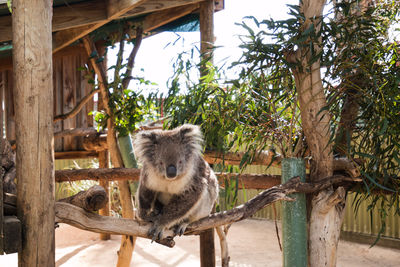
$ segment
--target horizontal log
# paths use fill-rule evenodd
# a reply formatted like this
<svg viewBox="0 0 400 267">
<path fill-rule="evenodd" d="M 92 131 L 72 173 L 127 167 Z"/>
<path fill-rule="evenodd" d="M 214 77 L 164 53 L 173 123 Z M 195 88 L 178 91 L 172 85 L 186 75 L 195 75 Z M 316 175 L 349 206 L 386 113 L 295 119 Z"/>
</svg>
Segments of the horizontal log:
<svg viewBox="0 0 400 267">
<path fill-rule="evenodd" d="M 55 170 L 55 178 L 56 182 L 64 182 L 68 181 L 69 182 L 73 181 L 86 180 L 92 180 L 115 181 L 134 180 L 138 180 L 140 175 L 140 170 L 133 168 L 94 168 L 90 169 L 86 169 L 64 170 Z"/>
<path fill-rule="evenodd" d="M 71 159 L 90 158 L 94 158 L 98 157 L 98 153 L 93 151 L 69 151 L 57 152 L 56 150 L 55 155 L 55 159 Z"/>
<path fill-rule="evenodd" d="M 91 169 L 60 170 L 55 171 L 55 178 L 56 182 L 74 181 L 83 180 L 101 180 L 106 181 L 139 180 L 140 170 L 133 168 L 100 168 L 96 169 Z M 238 178 L 239 183 L 238 186 L 241 190 L 243 188 L 250 189 L 267 189 L 273 186 L 280 184 L 280 175 L 248 174 L 220 173 L 216 173 L 221 185 L 224 186 L 224 179 L 227 178 L 234 179 Z"/>
<path fill-rule="evenodd" d="M 351 177 L 337 176 L 335 177 L 329 177 L 316 183 L 301 183 L 299 177 L 293 178 L 286 183 L 282 185 L 275 186 L 262 192 L 247 202 L 230 210 L 211 214 L 208 216 L 190 224 L 185 233 L 186 234 L 194 234 L 207 229 L 236 222 L 247 218 L 253 215 L 254 213 L 268 205 L 280 200 L 289 201 L 294 201 L 287 195 L 296 192 L 314 192 L 325 189 L 331 186 L 333 182 L 338 183 L 349 180 L 354 181 Z M 56 217 L 56 222 L 69 224 L 81 229 L 100 233 L 104 233 L 124 235 L 131 235 L 151 239 L 148 235 L 150 224 L 143 223 L 136 220 L 120 218 L 108 217 L 86 212 L 81 208 L 65 203 L 56 203 L 55 211 Z M 173 231 L 167 229 L 164 233 L 161 243 L 171 247 L 174 245 L 173 237 L 174 237 Z"/>
<path fill-rule="evenodd" d="M 204 154 L 204 158 L 208 163 L 213 164 L 223 163 L 227 165 L 240 165 L 243 157 L 245 156 L 246 152 L 226 152 L 224 153 L 212 151 L 206 151 Z M 267 166 L 271 165 L 275 166 L 279 165 L 281 160 L 281 156 L 277 155 L 272 151 L 264 151 L 254 156 L 250 162 L 251 165 L 260 165 Z"/>
</svg>

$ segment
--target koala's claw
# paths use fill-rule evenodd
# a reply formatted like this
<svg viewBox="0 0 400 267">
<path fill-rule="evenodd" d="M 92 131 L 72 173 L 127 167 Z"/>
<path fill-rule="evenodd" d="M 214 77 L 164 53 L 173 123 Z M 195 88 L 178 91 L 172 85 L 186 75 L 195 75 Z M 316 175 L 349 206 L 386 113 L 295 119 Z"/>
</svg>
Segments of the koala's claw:
<svg viewBox="0 0 400 267">
<path fill-rule="evenodd" d="M 152 237 L 152 242 L 157 240 L 161 240 L 162 236 L 163 238 L 164 226 L 162 225 L 160 225 L 156 223 L 154 223 L 151 227 L 148 233 L 148 235 Z"/>
<path fill-rule="evenodd" d="M 177 224 L 174 229 L 174 234 L 177 235 L 182 236 L 186 230 L 186 229 L 189 224 L 185 222 L 184 222 L 180 224 Z"/>
</svg>

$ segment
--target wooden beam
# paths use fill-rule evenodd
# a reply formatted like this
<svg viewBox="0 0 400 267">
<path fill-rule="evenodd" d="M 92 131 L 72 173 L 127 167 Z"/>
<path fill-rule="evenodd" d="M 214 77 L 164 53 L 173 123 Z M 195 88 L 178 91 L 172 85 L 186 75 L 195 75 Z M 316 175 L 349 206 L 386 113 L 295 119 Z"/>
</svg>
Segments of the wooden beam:
<svg viewBox="0 0 400 267">
<path fill-rule="evenodd" d="M 95 169 L 86 169 L 64 170 L 57 170 L 55 173 L 55 178 L 56 182 L 67 182 L 83 180 L 110 181 L 124 181 L 128 180 L 135 181 L 139 181 L 140 169 L 130 168 L 97 168 Z M 229 179 L 231 181 L 238 179 L 238 189 L 267 189 L 279 184 L 281 179 L 280 175 L 252 174 L 218 173 L 216 173 L 220 184 L 223 187 L 225 183 L 225 179 Z"/>
<path fill-rule="evenodd" d="M 205 0 L 170 0 L 166 1 L 154 0 L 149 0 L 145 2 L 134 8 L 122 15 L 121 14 L 121 18 L 136 16 L 142 15 L 150 13 L 157 11 L 162 11 L 164 10 L 178 7 L 197 3 L 204 1 Z"/>
<path fill-rule="evenodd" d="M 97 1 L 94 0 L 90 1 L 86 1 L 66 6 L 57 7 L 53 9 L 52 30 L 54 32 L 71 28 L 88 25 L 89 24 L 98 23 L 107 20 L 107 16 L 105 3 L 102 1 Z M 8 41 L 12 40 L 12 22 L 11 15 L 7 16 L 0 16 L 0 42 Z"/>
<path fill-rule="evenodd" d="M 12 17 L 13 33 L 13 70 L 15 101 L 15 112 L 17 149 L 16 160 L 16 169 L 18 180 L 17 211 L 22 227 L 22 247 L 18 254 L 19 266 L 42 266 L 55 267 L 55 237 L 54 232 L 55 210 L 54 190 L 53 113 L 52 44 L 51 28 L 52 22 L 52 0 L 13 0 L 13 13 Z"/>
<path fill-rule="evenodd" d="M 128 11 L 146 1 L 147 0 L 109 0 L 106 6 L 107 18 L 101 21 L 74 29 L 70 29 L 58 32 L 54 34 L 53 41 L 53 53 L 54 53 L 69 45 L 79 39 L 85 36 L 91 32 L 99 28 L 105 24 L 119 17 Z"/>
<path fill-rule="evenodd" d="M 152 13 L 147 16 L 146 17 L 143 23 L 143 26 L 144 32 L 148 32 L 153 30 L 159 27 L 175 20 L 186 15 L 191 13 L 195 10 L 199 8 L 200 4 L 196 3 L 196 4 L 187 5 L 179 7 L 176 7 L 161 11 Z"/>
<path fill-rule="evenodd" d="M 93 158 L 98 157 L 98 153 L 97 152 L 89 151 L 65 151 L 61 152 L 55 152 L 55 159 L 71 159 L 88 158 Z"/>
</svg>

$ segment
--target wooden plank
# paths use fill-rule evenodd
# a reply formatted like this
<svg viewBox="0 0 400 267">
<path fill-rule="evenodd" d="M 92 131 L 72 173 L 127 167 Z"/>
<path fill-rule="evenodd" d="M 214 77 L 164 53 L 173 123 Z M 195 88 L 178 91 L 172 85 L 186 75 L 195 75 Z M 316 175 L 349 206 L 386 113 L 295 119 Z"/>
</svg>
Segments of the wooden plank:
<svg viewBox="0 0 400 267">
<path fill-rule="evenodd" d="M 98 157 L 98 153 L 97 152 L 89 151 L 65 151 L 61 152 L 55 152 L 55 159 L 73 159 L 90 158 L 96 158 Z"/>
<path fill-rule="evenodd" d="M 15 111 L 17 151 L 16 160 L 16 169 L 18 181 L 17 209 L 22 228 L 22 245 L 18 253 L 19 266 L 38 266 L 55 267 L 55 249 L 54 220 L 55 222 L 53 135 L 53 102 L 51 29 L 52 7 L 52 0 L 13 0 L 13 44 Z"/>
<path fill-rule="evenodd" d="M 195 4 L 189 5 L 173 8 L 168 9 L 163 11 L 155 12 L 147 16 L 146 17 L 143 23 L 143 28 L 145 32 L 146 32 L 150 31 L 184 16 L 191 13 L 195 10 L 199 8 L 200 4 Z"/>
<path fill-rule="evenodd" d="M 110 216 L 110 191 L 109 189 L 110 185 L 109 181 L 105 180 L 99 180 L 99 185 L 103 187 L 105 190 L 109 200 L 107 203 L 105 207 L 99 210 L 99 215 L 106 216 Z M 99 168 L 108 168 L 109 166 L 109 158 L 108 151 L 106 150 L 104 151 L 99 152 Z M 100 240 L 109 240 L 111 237 L 111 235 L 107 233 L 100 233 Z"/>
<path fill-rule="evenodd" d="M 62 57 L 59 57 L 53 61 L 53 86 L 54 108 L 53 113 L 54 115 L 58 115 L 63 113 L 63 74 L 62 61 Z M 63 138 L 59 138 L 54 140 L 54 147 L 55 151 L 63 151 Z M 58 121 L 54 123 L 54 132 L 59 132 L 63 130 L 63 121 Z"/>
<path fill-rule="evenodd" d="M 182 6 L 198 3 L 199 3 L 205 0 L 170 0 L 166 1 L 154 0 L 148 0 L 120 16 L 122 18 L 127 17 L 138 16 L 158 11 L 162 11 L 164 10 Z"/>
<path fill-rule="evenodd" d="M 62 83 L 63 103 L 62 101 L 63 109 L 63 113 L 66 113 L 70 111 L 75 107 L 76 101 L 76 57 L 71 57 L 65 56 L 63 57 L 62 72 Z M 76 138 L 68 137 L 64 137 L 63 151 L 73 151 L 77 150 L 77 142 Z M 71 129 L 76 128 L 76 118 L 68 118 L 63 121 L 63 129 Z"/>
<path fill-rule="evenodd" d="M 123 14 L 137 6 L 146 1 L 147 0 L 109 0 L 106 7 L 107 13 L 107 19 L 99 22 L 73 29 L 64 30 L 56 33 L 53 38 L 53 52 L 56 52 L 83 37 L 107 23 L 119 17 Z"/>
<path fill-rule="evenodd" d="M 52 27 L 52 31 L 54 32 L 67 29 L 91 24 L 96 23 L 107 20 L 106 7 L 104 1 L 98 1 L 95 0 L 91 1 L 86 1 L 66 6 L 62 6 L 54 8 L 53 12 Z M 12 40 L 12 22 L 11 15 L 7 16 L 0 16 L 0 42 L 8 41 Z"/>
</svg>

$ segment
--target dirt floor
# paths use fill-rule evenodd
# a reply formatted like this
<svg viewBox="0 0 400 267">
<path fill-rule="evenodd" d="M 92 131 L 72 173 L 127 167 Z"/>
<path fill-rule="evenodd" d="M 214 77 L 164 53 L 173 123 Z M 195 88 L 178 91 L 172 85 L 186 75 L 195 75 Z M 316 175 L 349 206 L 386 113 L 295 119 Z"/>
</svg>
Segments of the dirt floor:
<svg viewBox="0 0 400 267">
<path fill-rule="evenodd" d="M 230 266 L 239 266 L 243 267 L 252 266 L 260 266 L 277 267 L 282 265 L 282 261 L 274 225 L 272 221 L 250 219 L 234 224 L 229 231 L 228 238 L 231 259 Z M 65 267 L 103 267 L 116 266 L 118 249 L 120 244 L 120 236 L 113 236 L 109 241 L 100 241 L 97 234 L 80 230 L 70 226 L 62 224 L 56 231 L 56 266 Z M 199 266 L 199 238 L 195 236 L 176 238 L 176 244 L 175 248 L 169 248 L 153 243 L 146 239 L 138 239 L 136 245 L 131 266 L 163 266 L 167 267 L 184 266 Z M 340 241 L 338 255 L 338 267 L 395 267 L 400 266 L 400 250 L 384 248 L 377 246 L 370 248 L 366 245 L 344 241 Z M 0 256 L 0 267 L 17 267 L 17 254 Z M 217 266 L 220 266 L 219 249 L 219 242 L 216 240 Z"/>
</svg>

